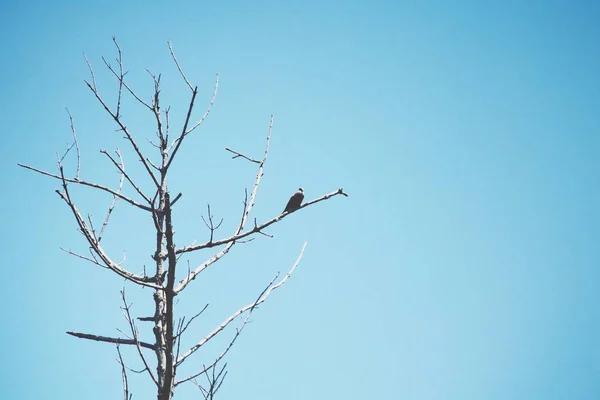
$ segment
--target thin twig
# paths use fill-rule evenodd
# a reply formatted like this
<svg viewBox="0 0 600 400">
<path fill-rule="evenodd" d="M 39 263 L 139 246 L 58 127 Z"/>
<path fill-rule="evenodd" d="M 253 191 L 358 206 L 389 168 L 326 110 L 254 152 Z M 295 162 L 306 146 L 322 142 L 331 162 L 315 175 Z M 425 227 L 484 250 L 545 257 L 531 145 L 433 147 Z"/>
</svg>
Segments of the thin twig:
<svg viewBox="0 0 600 400">
<path fill-rule="evenodd" d="M 166 146 L 166 143 L 168 143 L 169 132 L 170 124 L 169 114 L 170 110 L 170 105 L 165 111 L 165 125 L 166 123 L 165 132 L 164 143 L 161 145 Z"/>
<path fill-rule="evenodd" d="M 92 79 L 92 86 L 95 91 L 97 87 L 96 82 L 95 75 L 91 64 L 87 58 L 86 54 L 84 52 L 83 54 L 84 58 L 89 69 Z"/>
<path fill-rule="evenodd" d="M 115 36 L 113 36 L 112 39 L 116 47 L 118 52 L 118 56 L 117 61 L 119 65 L 119 73 L 120 77 L 124 77 L 122 59 L 122 54 L 121 49 L 117 41 Z M 119 83 L 118 96 L 116 114 L 117 117 L 120 117 L 120 111 L 122 95 L 123 81 L 123 79 L 119 79 Z"/>
<path fill-rule="evenodd" d="M 111 268 L 102 263 L 99 262 L 94 253 L 95 250 L 90 246 L 89 248 L 92 258 L 84 256 L 69 249 L 64 248 L 60 246 L 60 249 L 68 254 L 92 263 L 105 269 L 111 269 Z M 155 277 L 151 277 L 135 275 L 138 280 L 145 282 L 153 282 Z M 122 261 L 118 263 L 115 262 L 116 265 L 119 266 L 123 264 L 126 258 L 125 254 Z"/>
<path fill-rule="evenodd" d="M 186 136 L 193 131 L 199 126 L 203 123 L 210 113 L 214 104 L 217 95 L 219 84 L 219 74 L 216 74 L 215 85 L 214 89 L 213 94 L 208 107 L 204 114 L 201 118 L 195 125 L 185 132 Z"/>
<path fill-rule="evenodd" d="M 168 47 L 172 57 L 180 73 L 187 85 L 193 93 L 194 89 L 187 78 L 182 69 L 177 59 L 173 50 L 172 45 L 170 41 L 167 41 Z"/>
<path fill-rule="evenodd" d="M 244 319 L 242 323 L 241 327 L 236 329 L 236 333 L 230 341 L 228 345 L 225 349 L 208 367 L 204 366 L 204 369 L 188 377 L 176 382 L 175 386 L 186 382 L 192 380 L 205 373 L 212 368 L 214 368 L 220 360 L 222 360 L 228 352 L 233 346 L 236 341 L 247 324 L 254 308 L 252 308 Z M 266 290 L 266 288 L 256 300 L 260 299 Z M 267 288 L 268 289 L 272 283 L 272 281 Z M 179 353 L 177 357 L 179 358 Z"/>
<path fill-rule="evenodd" d="M 240 157 L 244 158 L 249 161 L 255 163 L 260 164 L 260 161 L 258 160 L 253 159 L 243 154 L 233 150 L 228 147 L 226 147 L 225 150 L 235 154 L 232 158 L 233 159 Z"/>
<path fill-rule="evenodd" d="M 211 214 L 210 204 L 207 204 L 207 212 L 208 222 L 202 215 L 201 217 L 206 226 L 210 231 L 210 238 L 209 240 L 211 243 L 214 237 L 214 233 L 221 225 L 224 219 L 222 217 L 219 223 L 215 226 L 212 213 Z"/>
<path fill-rule="evenodd" d="M 209 305 L 210 304 L 206 304 L 202 309 L 202 310 L 193 316 L 185 325 L 177 336 L 179 337 L 180 336 L 186 331 L 189 326 L 193 321 L 195 319 L 199 316 L 206 310 Z"/>
<path fill-rule="evenodd" d="M 166 156 L 163 151 L 166 146 L 166 141 L 165 143 L 164 137 L 161 118 L 160 103 L 160 82 L 161 76 L 159 73 L 158 78 L 154 75 L 148 70 L 147 71 L 151 76 L 154 82 L 154 93 L 152 105 L 152 111 L 155 117 L 156 122 L 157 126 L 157 135 L 159 138 L 161 143 L 160 147 L 163 160 L 163 163 Z M 164 174 L 163 177 L 164 180 Z"/>
<path fill-rule="evenodd" d="M 123 310 L 127 321 L 129 324 L 136 346 L 139 355 L 148 373 L 153 381 L 157 387 L 160 387 L 158 382 L 151 370 L 143 354 L 141 347 L 141 343 L 138 338 L 138 333 L 134 321 L 130 315 L 129 306 L 126 301 L 124 288 L 121 293 L 123 304 L 122 310 Z"/>
<path fill-rule="evenodd" d="M 152 110 L 152 107 L 139 97 L 135 92 L 124 80 L 125 74 L 121 76 L 117 73 L 111 65 L 111 64 L 106 61 L 103 56 L 103 58 L 102 59 L 105 65 L 115 76 L 118 80 L 120 85 L 121 85 L 126 88 L 127 91 L 141 104 L 150 110 Z"/>
<path fill-rule="evenodd" d="M 196 96 L 197 96 L 198 91 L 196 86 L 192 92 L 192 96 L 188 107 L 188 111 L 186 117 L 180 136 L 171 144 L 167 151 L 170 155 L 166 163 L 165 167 L 165 171 L 167 171 L 173 161 L 175 156 L 177 153 L 186 134 L 187 127 L 189 123 L 194 106 Z"/>
<path fill-rule="evenodd" d="M 57 162 L 60 165 L 69 153 L 71 149 L 75 146 L 75 143 L 71 143 L 73 144 L 67 144 L 67 148 L 65 152 L 62 156 L 59 156 L 56 152 Z"/>
<path fill-rule="evenodd" d="M 98 236 L 98 242 L 100 242 L 107 226 L 108 225 L 109 219 L 115 206 L 116 202 L 118 198 L 117 196 L 113 196 L 113 198 L 109 207 L 102 226 L 100 232 Z M 122 189 L 124 181 L 125 173 L 124 163 L 120 153 L 117 148 L 116 152 L 119 158 L 119 168 L 121 172 L 120 182 L 119 184 L 118 193 L 120 193 Z"/>
<path fill-rule="evenodd" d="M 131 399 L 131 395 L 129 393 L 128 379 L 127 372 L 127 368 L 123 360 L 119 345 L 117 343 L 116 347 L 118 354 L 118 360 L 117 360 L 121 366 L 122 379 L 123 385 L 124 400 L 129 400 Z"/>
<path fill-rule="evenodd" d="M 121 162 L 117 162 L 106 150 L 100 150 L 101 153 L 107 156 L 110 160 L 124 176 L 131 185 L 136 191 L 146 202 L 150 204 L 151 202 L 150 198 L 145 194 L 141 190 L 138 185 L 135 184 L 129 175 L 125 172 L 124 163 L 119 149 L 117 148 L 115 152 L 119 158 Z"/>
<path fill-rule="evenodd" d="M 119 82 L 119 92 L 121 92 L 123 85 L 131 95 L 139 102 L 151 111 L 153 109 L 145 102 L 125 83 L 124 79 L 127 72 L 124 73 L 123 70 L 122 55 L 120 47 L 114 35 L 112 39 L 117 49 L 118 53 L 118 57 L 117 61 L 119 65 L 119 73 L 116 72 L 110 63 L 109 64 L 103 56 L 102 59 L 105 65 L 118 80 Z M 116 115 L 120 117 L 119 110 L 120 102 L 119 101 Z"/>
<path fill-rule="evenodd" d="M 70 125 L 74 142 L 74 144 L 76 147 L 77 159 L 77 163 L 75 179 L 79 180 L 80 166 L 80 149 L 78 143 L 76 132 L 72 116 L 68 108 L 65 108 L 68 114 L 70 122 Z"/>
</svg>

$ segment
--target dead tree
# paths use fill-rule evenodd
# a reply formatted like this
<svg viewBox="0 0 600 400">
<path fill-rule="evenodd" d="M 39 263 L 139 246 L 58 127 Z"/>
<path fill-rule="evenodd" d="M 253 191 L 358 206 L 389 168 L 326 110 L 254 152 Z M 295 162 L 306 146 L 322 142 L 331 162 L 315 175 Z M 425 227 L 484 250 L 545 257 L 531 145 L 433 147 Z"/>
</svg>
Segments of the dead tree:
<svg viewBox="0 0 600 400">
<path fill-rule="evenodd" d="M 128 371 L 119 346 L 134 346 L 143 365 L 143 370 L 156 387 L 158 400 L 171 400 L 176 386 L 188 382 L 196 383 L 205 399 L 212 399 L 226 376 L 225 365 L 221 366 L 220 362 L 233 345 L 245 326 L 251 313 L 268 298 L 272 291 L 282 286 L 298 266 L 306 246 L 305 242 L 295 263 L 280 280 L 277 274 L 253 301 L 236 311 L 189 349 L 181 349 L 181 338 L 189 326 L 204 310 L 188 319 L 174 320 L 174 300 L 199 274 L 224 257 L 233 246 L 261 234 L 266 235 L 265 228 L 282 221 L 289 213 L 278 214 L 261 223 L 249 221 L 266 163 L 273 124 L 271 115 L 264 151 L 261 158 L 253 158 L 243 153 L 227 148 L 234 158 L 242 158 L 257 168 L 256 178 L 251 192 L 246 191 L 241 219 L 234 232 L 226 238 L 216 238 L 215 233 L 220 225 L 214 218 L 208 205 L 208 214 L 204 221 L 210 232 L 210 239 L 204 243 L 175 247 L 172 211 L 182 194 L 171 195 L 167 177 L 171 167 L 187 136 L 193 133 L 209 115 L 217 94 L 219 83 L 218 74 L 208 108 L 199 120 L 193 122 L 191 118 L 197 100 L 198 88 L 190 83 L 183 71 L 169 42 L 168 47 L 176 67 L 192 94 L 181 130 L 172 135 L 168 107 L 162 110 L 160 100 L 161 76 L 150 74 L 155 86 L 151 100 L 146 101 L 126 82 L 121 50 L 117 42 L 113 37 L 117 52 L 116 65 L 103 58 L 104 64 L 117 81 L 118 89 L 115 104 L 110 104 L 100 93 L 91 63 L 85 59 L 90 72 L 90 80 L 85 82 L 94 97 L 113 121 L 136 156 L 151 183 L 152 190 L 143 190 L 137 179 L 126 171 L 122 154 L 118 149 L 112 154 L 104 150 L 100 151 L 120 174 L 120 184 L 116 189 L 80 178 L 80 151 L 72 116 L 68 113 L 73 141 L 62 156 L 57 156 L 58 169 L 56 173 L 21 164 L 19 166 L 59 181 L 62 187 L 55 191 L 69 208 L 81 233 L 89 246 L 89 255 L 63 248 L 69 254 L 111 271 L 134 285 L 151 288 L 154 302 L 154 316 L 137 318 L 153 323 L 153 344 L 140 339 L 139 330 L 126 298 L 125 288 L 121 292 L 123 313 L 130 330 L 129 337 L 111 337 L 79 332 L 66 332 L 79 338 L 115 344 L 122 373 L 124 399 L 131 399 L 127 375 Z M 154 267 L 152 273 L 130 271 L 108 254 L 102 246 L 102 239 L 117 201 L 124 202 L 152 219 L 156 237 L 152 258 Z M 122 100 L 127 94 L 149 112 L 156 125 L 158 157 L 154 161 L 143 153 L 121 113 Z M 186 376 L 178 376 L 178 368 L 237 318 L 242 318 L 241 326 L 216 359 L 193 374 Z M 112 199 L 100 229 L 95 228 L 90 217 L 84 217 L 70 195 L 73 187 L 86 187 L 107 194 Z M 219 249 L 212 256 L 194 268 L 178 269 L 178 259 L 184 254 L 211 248 Z M 297 211 L 338 195 L 347 196 L 341 188 L 301 205 Z M 73 176 L 68 176 L 64 167 L 65 157 L 70 153 L 76 155 L 76 167 Z M 122 192 L 125 180 L 136 196 L 128 196 Z M 181 280 L 176 279 L 179 272 Z"/>
</svg>

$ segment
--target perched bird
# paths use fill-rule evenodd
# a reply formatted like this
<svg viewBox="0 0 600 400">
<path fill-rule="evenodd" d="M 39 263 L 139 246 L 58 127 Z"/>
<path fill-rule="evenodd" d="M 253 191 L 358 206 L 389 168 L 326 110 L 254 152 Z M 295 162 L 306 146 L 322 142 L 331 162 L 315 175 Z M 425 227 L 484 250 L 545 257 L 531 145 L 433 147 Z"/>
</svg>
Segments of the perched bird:
<svg viewBox="0 0 600 400">
<path fill-rule="evenodd" d="M 298 191 L 293 194 L 289 200 L 283 212 L 283 213 L 288 212 L 290 213 L 297 210 L 300 207 L 304 197 L 303 190 L 302 188 L 299 188 Z"/>
</svg>

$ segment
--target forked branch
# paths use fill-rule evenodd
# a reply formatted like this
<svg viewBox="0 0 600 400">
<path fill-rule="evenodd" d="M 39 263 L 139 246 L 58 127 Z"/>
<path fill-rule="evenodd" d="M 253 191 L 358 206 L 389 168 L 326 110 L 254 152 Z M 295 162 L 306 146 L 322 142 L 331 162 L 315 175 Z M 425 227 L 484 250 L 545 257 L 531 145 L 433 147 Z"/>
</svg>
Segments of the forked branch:
<svg viewBox="0 0 600 400">
<path fill-rule="evenodd" d="M 267 287 L 259 298 L 252 303 L 238 310 L 226 319 L 216 328 L 203 339 L 178 358 L 176 364 L 178 366 L 210 340 L 229 325 L 232 321 L 240 315 L 250 310 L 252 310 L 262 303 L 268 298 L 272 291 L 283 285 L 290 277 L 301 260 L 307 243 L 305 242 L 299 255 L 292 267 L 284 277 L 277 283 L 273 284 L 278 275 L 274 279 Z"/>
<path fill-rule="evenodd" d="M 228 372 L 226 370 L 227 364 L 226 362 L 217 374 L 216 372 L 216 368 L 212 368 L 211 375 L 208 374 L 208 369 L 205 369 L 204 374 L 207 380 L 208 389 L 198 383 L 196 379 L 191 380 L 198 388 L 201 392 L 205 400 L 214 400 L 214 397 L 222 385 L 226 376 Z"/>
<path fill-rule="evenodd" d="M 26 165 L 18 163 L 17 165 L 23 168 L 33 171 L 37 173 L 70 183 L 73 183 L 94 188 L 111 194 L 142 210 L 151 212 L 152 211 L 151 207 L 141 204 L 116 191 L 105 186 L 83 180 L 76 178 L 75 179 L 69 178 L 48 172 Z"/>
<path fill-rule="evenodd" d="M 130 327 L 137 350 L 140 357 L 145 367 L 145 369 L 157 387 L 160 387 L 158 382 L 156 378 L 152 372 L 147 361 L 146 360 L 141 347 L 141 343 L 138 338 L 138 333 L 137 328 L 133 319 L 130 314 L 130 307 L 127 303 L 124 288 L 121 293 L 123 304 L 122 310 L 125 317 Z"/>
<path fill-rule="evenodd" d="M 117 148 L 115 152 L 119 158 L 120 162 L 118 162 L 105 150 L 99 151 L 103 154 L 106 155 L 113 164 L 119 171 L 127 180 L 130 184 L 143 199 L 149 204 L 151 204 L 151 199 L 144 193 L 143 193 L 139 187 L 125 171 L 121 154 L 119 149 Z"/>
<path fill-rule="evenodd" d="M 119 345 L 117 343 L 116 347 L 118 355 L 118 359 L 117 360 L 121 367 L 121 371 L 123 388 L 124 400 L 131 400 L 132 396 L 129 391 L 129 385 L 128 381 L 127 368 L 122 357 L 122 356 Z"/>
<path fill-rule="evenodd" d="M 107 255 L 92 231 L 88 226 L 70 197 L 67 181 L 64 177 L 63 166 L 59 167 L 63 183 L 63 192 L 56 190 L 56 192 L 70 208 L 82 233 L 95 253 L 102 261 L 106 267 L 124 278 L 142 286 L 146 286 L 162 290 L 162 287 L 148 282 L 144 277 L 136 275 L 122 268 Z"/>
<path fill-rule="evenodd" d="M 253 159 L 249 157 L 244 154 L 231 149 L 228 147 L 226 147 L 225 150 L 230 152 L 234 154 L 234 156 L 232 156 L 232 159 L 235 159 L 240 157 L 245 159 L 253 163 L 260 164 L 260 161 L 258 160 Z"/>
<path fill-rule="evenodd" d="M 111 109 L 101 96 L 97 88 L 91 64 L 88 62 L 89 67 L 93 78 L 93 84 L 91 84 L 87 81 L 84 82 L 92 92 L 98 101 L 117 124 L 120 130 L 125 134 L 125 138 L 128 140 L 144 166 L 148 174 L 158 189 L 160 185 L 157 179 L 141 151 L 137 143 L 130 132 L 121 120 L 121 116 L 114 112 Z M 119 76 L 120 82 L 124 80 L 124 75 Z M 106 65 L 115 73 L 109 65 Z"/>
<path fill-rule="evenodd" d="M 241 218 L 240 223 L 233 236 L 239 235 L 242 231 L 248 219 L 250 213 L 254 205 L 259 186 L 263 175 L 264 166 L 268 155 L 270 141 L 274 119 L 272 114 L 270 118 L 269 128 L 266 140 L 265 148 L 263 156 L 259 164 L 254 186 L 250 196 L 250 200 L 248 202 L 247 195 L 244 201 L 244 211 Z M 179 282 L 179 284 L 175 289 L 175 294 L 177 294 L 183 290 L 191 281 L 195 279 L 196 275 L 209 266 L 218 260 L 227 253 L 235 243 L 231 241 L 220 252 L 188 274 L 186 278 Z M 181 251 L 181 249 L 177 249 L 175 254 L 179 254 L 195 250 Z M 209 243 L 213 243 L 212 236 Z"/>
<path fill-rule="evenodd" d="M 80 166 L 80 150 L 78 142 L 75 128 L 72 116 L 67 107 L 66 110 L 69 117 L 71 129 L 75 147 L 76 147 L 77 161 L 77 163 L 75 179 L 79 180 Z"/>
<path fill-rule="evenodd" d="M 98 243 L 100 243 L 106 229 L 108 225 L 109 220 L 118 198 L 117 196 L 113 196 L 113 198 L 110 204 L 102 226 L 97 238 Z M 119 158 L 119 163 L 117 165 L 121 173 L 120 181 L 119 184 L 118 193 L 121 193 L 124 181 L 124 179 L 127 175 L 125 171 L 124 163 L 121 155 L 118 149 L 115 151 Z"/>
<path fill-rule="evenodd" d="M 214 104 L 218 90 L 219 82 L 219 76 L 217 73 L 213 94 L 209 104 L 205 112 L 198 122 L 195 125 L 188 129 L 196 97 L 198 91 L 197 86 L 192 89 L 192 96 L 188 107 L 188 111 L 186 117 L 181 133 L 177 139 L 172 142 L 167 151 L 170 154 L 168 162 L 165 168 L 167 170 L 173 161 L 185 137 L 203 123 L 210 113 Z M 187 78 L 184 77 L 189 86 Z"/>
<path fill-rule="evenodd" d="M 211 369 L 215 368 L 217 364 L 221 361 L 233 346 L 240 335 L 249 321 L 249 319 L 253 311 L 256 307 L 256 301 L 258 301 L 272 285 L 274 281 L 279 275 L 278 273 L 273 280 L 269 284 L 258 297 L 254 304 L 254 307 L 251 308 L 239 328 L 236 328 L 236 333 L 230 341 L 228 345 L 222 353 L 218 355 L 216 359 L 209 366 L 205 366 L 202 370 L 194 374 L 175 383 L 175 386 L 193 380 L 199 376 L 206 373 Z"/>
<path fill-rule="evenodd" d="M 256 226 L 245 232 L 237 234 L 227 238 L 211 242 L 204 242 L 206 243 L 180 248 L 176 250 L 177 254 L 196 251 L 206 248 L 210 248 L 221 245 L 235 242 L 256 233 L 260 232 L 264 229 L 288 216 L 293 213 L 282 213 L 282 214 L 271 219 L 266 222 Z M 338 195 L 349 196 L 343 191 L 343 187 L 336 191 L 329 193 L 318 198 L 302 204 L 295 212 L 303 208 L 305 208 Z"/>
</svg>

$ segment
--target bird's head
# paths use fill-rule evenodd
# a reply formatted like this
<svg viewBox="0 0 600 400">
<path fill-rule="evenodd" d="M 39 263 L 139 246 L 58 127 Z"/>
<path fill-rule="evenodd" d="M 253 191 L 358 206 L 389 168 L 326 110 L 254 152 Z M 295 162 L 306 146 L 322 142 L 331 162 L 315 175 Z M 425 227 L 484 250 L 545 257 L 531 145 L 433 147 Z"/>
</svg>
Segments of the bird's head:
<svg viewBox="0 0 600 400">
<path fill-rule="evenodd" d="M 300 187 L 298 190 L 299 192 L 303 193 L 303 188 Z"/>
</svg>

